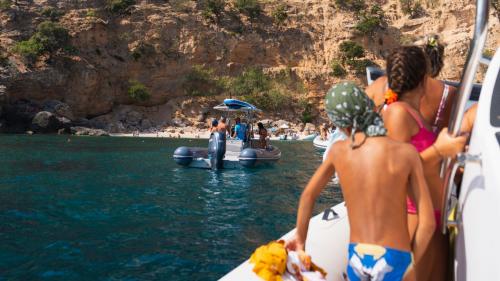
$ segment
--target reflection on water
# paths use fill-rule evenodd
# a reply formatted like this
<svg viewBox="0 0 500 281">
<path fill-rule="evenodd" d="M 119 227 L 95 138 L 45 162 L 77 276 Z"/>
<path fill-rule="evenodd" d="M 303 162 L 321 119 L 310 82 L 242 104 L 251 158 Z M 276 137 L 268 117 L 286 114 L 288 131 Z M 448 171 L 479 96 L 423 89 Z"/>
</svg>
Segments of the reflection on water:
<svg viewBox="0 0 500 281">
<path fill-rule="evenodd" d="M 258 169 L 239 169 L 219 171 L 191 169 L 177 166 L 171 156 L 176 147 L 186 144 L 185 140 L 122 138 L 72 138 L 53 136 L 2 136 L 0 140 L 0 242 L 0 280 L 133 280 L 215 280 L 245 260 L 256 247 L 284 234 L 294 226 L 297 202 L 302 189 L 320 162 L 320 157 L 313 148 L 312 143 L 276 143 L 282 150 L 283 158 L 277 165 Z M 321 196 L 316 212 L 341 200 L 340 189 L 329 186 Z M 194 146 L 205 146 L 207 141 L 191 140 L 187 144 Z"/>
</svg>

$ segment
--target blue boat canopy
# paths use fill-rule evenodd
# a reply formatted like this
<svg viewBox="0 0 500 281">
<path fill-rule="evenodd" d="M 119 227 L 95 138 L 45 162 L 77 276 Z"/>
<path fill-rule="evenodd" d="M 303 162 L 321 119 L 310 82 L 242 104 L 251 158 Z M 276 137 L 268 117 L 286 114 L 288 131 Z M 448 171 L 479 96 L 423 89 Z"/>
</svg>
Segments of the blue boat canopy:
<svg viewBox="0 0 500 281">
<path fill-rule="evenodd" d="M 253 112 L 260 112 L 262 111 L 255 106 L 249 103 L 235 99 L 225 99 L 223 103 L 214 107 L 214 109 L 229 112 L 227 111 L 244 112 L 248 113 Z"/>
</svg>

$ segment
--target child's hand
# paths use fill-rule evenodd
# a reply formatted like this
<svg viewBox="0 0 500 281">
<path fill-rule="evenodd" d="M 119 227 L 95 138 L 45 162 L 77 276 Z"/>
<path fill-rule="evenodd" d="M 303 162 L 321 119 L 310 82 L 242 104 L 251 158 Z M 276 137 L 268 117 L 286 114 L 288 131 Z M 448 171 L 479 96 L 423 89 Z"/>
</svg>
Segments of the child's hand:
<svg viewBox="0 0 500 281">
<path fill-rule="evenodd" d="M 299 241 L 299 240 L 296 235 L 290 240 L 286 241 L 285 246 L 287 250 L 296 251 L 303 251 L 305 250 L 304 243 Z"/>
<path fill-rule="evenodd" d="M 443 128 L 434 144 L 439 153 L 444 157 L 454 157 L 459 153 L 463 151 L 467 138 L 466 136 L 460 136 L 454 137 L 448 134 L 448 128 Z"/>
</svg>

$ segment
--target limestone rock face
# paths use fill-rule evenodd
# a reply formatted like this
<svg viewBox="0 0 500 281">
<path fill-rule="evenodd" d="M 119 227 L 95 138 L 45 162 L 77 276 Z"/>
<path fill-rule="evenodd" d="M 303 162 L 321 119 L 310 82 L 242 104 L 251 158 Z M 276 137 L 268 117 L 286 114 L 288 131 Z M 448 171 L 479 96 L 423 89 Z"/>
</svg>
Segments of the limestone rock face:
<svg viewBox="0 0 500 281">
<path fill-rule="evenodd" d="M 2 116 L 5 121 L 4 126 L 6 130 L 15 133 L 23 133 L 29 129 L 30 129 L 32 121 L 36 114 L 42 110 L 41 105 L 35 102 L 23 99 L 20 99 L 4 107 L 3 116 Z"/>
<path fill-rule="evenodd" d="M 425 12 L 420 18 L 412 19 L 401 13 L 399 0 L 367 1 L 368 8 L 376 2 L 382 6 L 387 25 L 371 35 L 357 35 L 354 29 L 357 19 L 353 12 L 341 10 L 329 0 L 281 1 L 262 1 L 263 15 L 252 21 L 235 10 L 231 0 L 217 23 L 206 19 L 199 1 L 139 1 L 124 15 L 111 14 L 105 9 L 106 1 L 63 1 L 31 1 L 28 5 L 21 1 L 10 8 L 0 10 L 0 58 L 7 56 L 8 60 L 0 60 L 0 90 L 0 104 L 4 92 L 11 105 L 22 99 L 42 104 L 41 109 L 16 111 L 22 121 L 12 123 L 12 111 L 4 106 L 3 117 L 7 126 L 29 124 L 36 113 L 44 110 L 69 119 L 87 118 L 99 128 L 105 128 L 116 131 L 145 130 L 171 124 L 181 126 L 195 122 L 203 122 L 208 115 L 199 108 L 211 108 L 210 99 L 187 97 L 182 85 L 195 64 L 209 67 L 218 75 L 236 76 L 249 67 L 260 67 L 270 74 L 288 68 L 304 83 L 307 96 L 314 101 L 314 111 L 325 120 L 327 115 L 320 110 L 322 97 L 331 85 L 343 79 L 355 80 L 360 84 L 365 83 L 363 75 L 355 75 L 352 70 L 344 79 L 330 76 L 332 61 L 340 59 L 339 44 L 348 39 L 359 43 L 366 49 L 366 58 L 383 67 L 385 55 L 394 47 L 416 41 L 432 33 L 438 33 L 446 47 L 445 67 L 439 78 L 456 80 L 460 78 L 473 28 L 475 5 L 473 0 L 440 0 L 436 6 L 424 6 Z M 18 41 L 31 37 L 37 24 L 46 19 L 39 13 L 43 8 L 52 4 L 65 13 L 58 22 L 68 29 L 75 52 L 60 53 L 41 57 L 31 65 L 11 50 Z M 128 94 L 129 80 L 141 81 L 148 89 L 151 97 L 145 101 L 135 101 Z M 500 23 L 492 8 L 487 49 L 495 49 L 500 43 Z M 281 2 L 287 6 L 287 20 L 280 26 L 273 22 L 272 12 Z M 282 112 L 265 112 L 276 120 L 282 118 L 296 123 L 298 114 L 284 107 Z M 189 107 L 182 106 L 184 100 L 195 100 Z M 298 99 L 304 93 L 292 93 L 292 98 Z M 225 96 L 211 98 L 221 101 Z"/>
<path fill-rule="evenodd" d="M 71 120 L 75 119 L 75 118 L 71 109 L 68 104 L 55 100 L 48 100 L 50 101 L 46 101 L 43 105 L 43 110 L 46 111 L 53 113 L 57 116 L 59 117 L 63 117 L 68 119 Z"/>
</svg>

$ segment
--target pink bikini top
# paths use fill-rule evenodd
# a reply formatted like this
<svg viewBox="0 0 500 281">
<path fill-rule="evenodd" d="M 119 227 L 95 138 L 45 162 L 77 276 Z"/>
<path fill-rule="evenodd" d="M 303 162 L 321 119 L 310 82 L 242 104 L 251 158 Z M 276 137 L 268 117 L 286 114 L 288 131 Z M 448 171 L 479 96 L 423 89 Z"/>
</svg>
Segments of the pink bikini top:
<svg viewBox="0 0 500 281">
<path fill-rule="evenodd" d="M 416 148 L 418 152 L 421 152 L 425 150 L 429 147 L 436 141 L 437 137 L 435 133 L 425 127 L 421 118 L 411 109 L 404 105 L 405 110 L 414 118 L 417 123 L 419 127 L 419 129 L 418 133 L 411 137 L 410 143 Z"/>
<path fill-rule="evenodd" d="M 437 138 L 436 134 L 430 130 L 425 127 L 421 118 L 412 109 L 408 108 L 406 104 L 403 104 L 403 106 L 408 113 L 414 118 L 417 123 L 419 127 L 419 132 L 411 138 L 410 142 L 417 150 L 419 152 L 423 151 L 429 147 L 434 143 Z M 411 214 L 417 214 L 417 208 L 414 202 L 407 196 L 407 212 Z M 437 219 L 441 215 L 436 215 L 436 221 L 439 223 Z M 439 210 L 435 210 L 435 212 L 439 212 Z"/>
</svg>

